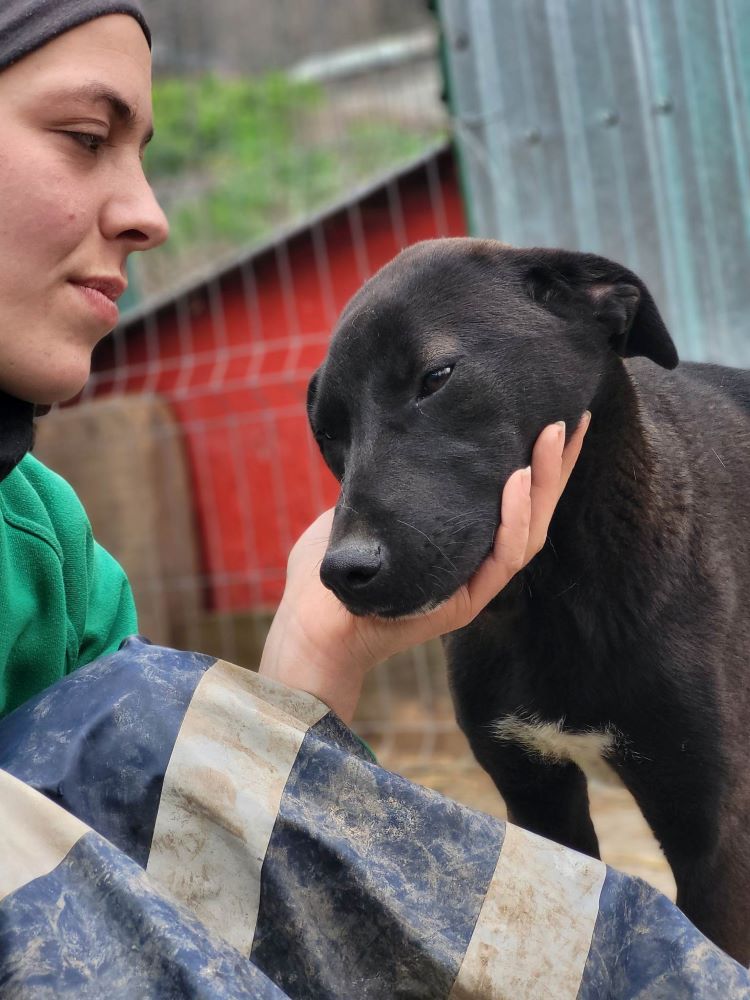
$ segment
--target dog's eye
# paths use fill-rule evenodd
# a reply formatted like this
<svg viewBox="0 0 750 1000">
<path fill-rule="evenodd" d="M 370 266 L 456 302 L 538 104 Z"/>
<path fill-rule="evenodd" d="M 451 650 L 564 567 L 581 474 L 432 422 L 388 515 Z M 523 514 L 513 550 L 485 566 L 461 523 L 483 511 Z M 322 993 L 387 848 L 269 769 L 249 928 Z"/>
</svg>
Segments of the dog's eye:
<svg viewBox="0 0 750 1000">
<path fill-rule="evenodd" d="M 420 398 L 424 398 L 433 394 L 441 388 L 449 379 L 453 371 L 453 365 L 449 365 L 428 373 L 423 378 L 420 391 Z"/>
<path fill-rule="evenodd" d="M 318 430 L 315 434 L 315 438 L 322 439 L 328 441 L 332 441 L 336 438 L 326 430 Z"/>
</svg>

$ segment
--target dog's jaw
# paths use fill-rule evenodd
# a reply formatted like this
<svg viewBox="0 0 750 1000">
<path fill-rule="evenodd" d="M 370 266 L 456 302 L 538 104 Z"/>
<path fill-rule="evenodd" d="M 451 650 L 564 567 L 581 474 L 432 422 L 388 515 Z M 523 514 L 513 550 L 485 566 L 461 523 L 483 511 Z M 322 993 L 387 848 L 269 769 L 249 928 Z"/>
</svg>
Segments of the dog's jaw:
<svg viewBox="0 0 750 1000">
<path fill-rule="evenodd" d="M 385 606 L 379 606 L 369 607 L 359 606 L 336 595 L 348 612 L 356 617 L 369 618 L 380 618 L 395 622 L 413 620 L 431 613 L 444 605 L 451 599 L 453 595 L 443 598 L 430 600 L 412 610 L 404 611 L 396 608 Z"/>
</svg>

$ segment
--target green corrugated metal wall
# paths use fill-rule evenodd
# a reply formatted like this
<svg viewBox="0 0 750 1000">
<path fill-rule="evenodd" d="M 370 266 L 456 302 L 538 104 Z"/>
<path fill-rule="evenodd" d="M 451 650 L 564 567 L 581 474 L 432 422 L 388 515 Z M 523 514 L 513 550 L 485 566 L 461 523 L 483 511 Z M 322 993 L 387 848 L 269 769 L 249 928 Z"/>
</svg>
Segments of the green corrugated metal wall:
<svg viewBox="0 0 750 1000">
<path fill-rule="evenodd" d="M 631 266 L 651 287 L 684 357 L 750 366 L 750 0 L 440 0 L 448 86 L 472 232 L 519 245 L 556 245 L 602 253 Z"/>
</svg>

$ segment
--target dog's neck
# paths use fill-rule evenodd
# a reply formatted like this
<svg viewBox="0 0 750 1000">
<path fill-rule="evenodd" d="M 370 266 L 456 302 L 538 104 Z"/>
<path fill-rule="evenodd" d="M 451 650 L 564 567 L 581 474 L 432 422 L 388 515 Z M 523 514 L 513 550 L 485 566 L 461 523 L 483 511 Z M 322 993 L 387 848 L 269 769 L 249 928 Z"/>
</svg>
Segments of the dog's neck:
<svg viewBox="0 0 750 1000">
<path fill-rule="evenodd" d="M 651 430 L 639 399 L 638 388 L 627 368 L 618 360 L 605 375 L 591 404 L 592 419 L 580 456 L 561 503 L 561 514 L 567 531 L 589 530 L 606 525 L 609 530 L 616 530 L 616 525 L 622 523 L 629 535 L 636 528 L 639 532 L 653 530 L 656 526 L 660 485 L 657 478 L 658 464 L 654 451 Z"/>
<path fill-rule="evenodd" d="M 643 568 L 653 564 L 655 552 L 662 566 L 683 558 L 691 527 L 688 484 L 661 481 L 661 468 L 654 445 L 658 432 L 640 402 L 637 384 L 624 364 L 618 362 L 605 376 L 591 406 L 592 420 L 577 464 L 551 524 L 548 544 L 529 568 L 528 585 L 549 595 L 563 593 L 570 586 L 572 599 L 585 593 L 593 600 L 618 588 L 622 600 L 641 605 L 654 582 Z"/>
</svg>

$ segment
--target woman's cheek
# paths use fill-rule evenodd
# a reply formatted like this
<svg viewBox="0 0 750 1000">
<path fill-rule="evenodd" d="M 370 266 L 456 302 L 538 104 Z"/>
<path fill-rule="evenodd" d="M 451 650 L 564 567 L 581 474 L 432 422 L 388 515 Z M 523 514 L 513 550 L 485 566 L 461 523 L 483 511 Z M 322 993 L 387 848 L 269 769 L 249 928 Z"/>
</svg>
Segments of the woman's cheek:
<svg viewBox="0 0 750 1000">
<path fill-rule="evenodd" d="M 52 262 L 71 251 L 81 242 L 87 231 L 86 209 L 90 208 L 93 197 L 92 189 L 81 191 L 64 170 L 44 162 L 31 158 L 25 162 L 26 169 L 11 175 L 6 170 L 0 180 L 0 199 L 4 205 L 3 220 L 0 224 L 0 240 L 11 239 L 15 245 L 15 252 L 25 256 L 25 251 L 38 252 Z"/>
</svg>

